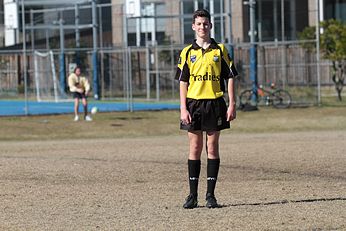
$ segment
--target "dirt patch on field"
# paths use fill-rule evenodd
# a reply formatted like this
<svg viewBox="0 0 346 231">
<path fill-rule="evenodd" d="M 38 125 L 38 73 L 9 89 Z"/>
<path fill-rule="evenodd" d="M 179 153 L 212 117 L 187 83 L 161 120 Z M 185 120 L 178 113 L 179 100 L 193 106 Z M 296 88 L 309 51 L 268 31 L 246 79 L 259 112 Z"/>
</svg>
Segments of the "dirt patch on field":
<svg viewBox="0 0 346 231">
<path fill-rule="evenodd" d="M 307 230 L 345 230 L 346 212 L 346 131 L 336 132 L 303 132 L 248 134 L 222 134 L 221 139 L 221 167 L 216 193 L 219 202 L 224 207 L 217 209 L 208 209 L 204 207 L 204 196 L 206 188 L 206 163 L 205 154 L 202 163 L 201 180 L 199 188 L 199 207 L 192 210 L 183 210 L 182 205 L 188 192 L 187 173 L 187 139 L 184 135 L 163 137 L 53 141 L 0 142 L 0 230 L 198 230 Z"/>
</svg>

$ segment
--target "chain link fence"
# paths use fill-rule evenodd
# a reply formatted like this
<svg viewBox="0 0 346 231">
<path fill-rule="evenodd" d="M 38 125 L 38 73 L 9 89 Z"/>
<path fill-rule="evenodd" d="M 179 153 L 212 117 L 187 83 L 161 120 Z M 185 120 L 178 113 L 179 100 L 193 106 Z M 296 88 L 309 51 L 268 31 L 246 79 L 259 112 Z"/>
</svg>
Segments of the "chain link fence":
<svg viewBox="0 0 346 231">
<path fill-rule="evenodd" d="M 143 8 L 145 16 L 132 18 L 126 17 L 123 4 L 97 4 L 97 48 L 93 47 L 94 43 L 93 25 L 91 20 L 92 8 L 90 4 L 52 9 L 32 9 L 27 16 L 31 19 L 26 32 L 29 40 L 27 53 L 27 69 L 23 70 L 23 50 L 0 50 L 0 98 L 5 99 L 13 98 L 18 99 L 24 99 L 24 92 L 29 100 L 36 100 L 37 92 L 37 82 L 35 82 L 35 74 L 43 70 L 35 70 L 34 55 L 35 51 L 46 52 L 52 51 L 54 55 L 54 61 L 55 72 L 58 80 L 62 98 L 71 98 L 66 84 L 71 64 L 78 62 L 82 65 L 83 74 L 88 77 L 94 89 L 98 87 L 99 96 L 101 100 L 137 101 L 168 101 L 179 102 L 179 84 L 174 78 L 179 54 L 185 45 L 194 36 L 191 27 L 191 16 L 189 12 L 194 11 L 192 1 L 184 1 L 189 7 L 182 8 L 182 1 L 168 1 L 163 4 L 159 2 L 155 3 L 144 3 Z M 327 60 L 322 60 L 317 63 L 315 52 L 307 52 L 302 45 L 302 41 L 286 41 L 288 42 L 257 43 L 257 70 L 258 84 L 268 88 L 274 82 L 276 87 L 289 91 L 292 96 L 293 105 L 317 105 L 319 99 L 323 102 L 339 104 L 333 82 L 331 78 L 331 63 Z M 251 88 L 252 84 L 250 77 L 250 43 L 237 43 L 232 45 L 227 43 L 228 48 L 233 57 L 240 76 L 236 79 L 236 94 L 239 95 L 243 90 Z M 231 28 L 228 24 L 229 15 L 225 10 L 222 15 L 215 14 L 215 28 Z M 230 37 L 230 31 L 222 30 L 215 32 L 216 41 L 226 41 L 226 37 Z M 94 79 L 93 51 L 97 50 L 97 80 Z M 24 70 L 27 74 L 27 83 L 25 88 L 24 83 Z M 48 86 L 47 92 L 54 92 L 54 86 Z M 64 53 L 64 62 L 58 57 Z M 61 39 L 67 40 L 62 44 Z M 51 78 L 49 73 L 46 78 Z M 318 79 L 318 67 L 320 75 Z"/>
<path fill-rule="evenodd" d="M 102 49 L 98 51 L 98 77 L 101 100 L 118 100 L 125 101 L 136 100 L 159 101 L 179 101 L 179 83 L 174 79 L 178 57 L 183 45 L 159 46 L 132 47 L 113 49 Z M 257 49 L 257 70 L 258 84 L 268 88 L 274 82 L 276 87 L 289 91 L 292 96 L 293 105 L 317 105 L 318 94 L 321 94 L 322 101 L 337 101 L 336 93 L 330 74 L 330 64 L 329 60 L 322 60 L 317 67 L 316 54 L 305 51 L 298 42 L 281 44 L 258 44 Z M 22 66 L 22 53 L 18 52 L 8 52 L 0 54 L 0 98 L 23 98 L 24 90 L 24 84 Z M 233 48 L 234 60 L 239 73 L 236 83 L 237 94 L 246 89 L 251 88 L 252 83 L 249 77 L 250 62 L 249 57 L 250 44 L 236 44 Z M 28 52 L 27 87 L 28 98 L 35 100 L 36 91 L 35 86 L 33 55 Z M 92 83 L 92 75 L 93 71 L 91 50 L 77 53 L 81 60 L 83 72 Z M 76 51 L 68 51 L 65 56 L 66 70 L 69 70 L 68 66 L 75 61 Z M 54 58 L 56 73 L 60 71 L 59 52 L 55 51 Z M 321 92 L 318 91 L 317 68 L 320 68 L 320 73 Z M 68 93 L 68 87 L 63 90 Z"/>
</svg>

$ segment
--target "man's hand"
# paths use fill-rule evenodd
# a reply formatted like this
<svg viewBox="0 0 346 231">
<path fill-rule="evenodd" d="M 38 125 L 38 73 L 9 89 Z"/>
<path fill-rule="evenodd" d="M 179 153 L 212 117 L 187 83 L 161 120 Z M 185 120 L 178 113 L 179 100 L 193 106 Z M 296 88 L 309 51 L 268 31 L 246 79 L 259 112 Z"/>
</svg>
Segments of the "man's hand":
<svg viewBox="0 0 346 231">
<path fill-rule="evenodd" d="M 186 125 L 191 123 L 191 117 L 189 112 L 185 109 L 181 109 L 181 118 L 180 116 L 181 122 L 182 124 Z"/>
<path fill-rule="evenodd" d="M 83 92 L 84 94 L 84 89 L 82 88 L 77 88 L 77 92 L 82 94 Z"/>
<path fill-rule="evenodd" d="M 228 108 L 226 118 L 227 116 L 227 121 L 231 121 L 235 119 L 236 117 L 236 109 L 235 104 L 231 104 Z"/>
</svg>

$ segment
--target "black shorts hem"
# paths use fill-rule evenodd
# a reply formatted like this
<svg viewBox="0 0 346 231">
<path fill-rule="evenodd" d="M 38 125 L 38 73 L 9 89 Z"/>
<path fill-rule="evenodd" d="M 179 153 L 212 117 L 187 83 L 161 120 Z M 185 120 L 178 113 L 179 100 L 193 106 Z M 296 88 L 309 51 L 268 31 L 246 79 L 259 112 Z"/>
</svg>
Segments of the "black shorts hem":
<svg viewBox="0 0 346 231">
<path fill-rule="evenodd" d="M 85 99 L 88 97 L 84 94 L 86 93 L 72 92 L 72 95 L 75 100 L 76 98 L 79 99 Z"/>
<path fill-rule="evenodd" d="M 187 103 L 186 107 L 190 114 L 192 120 L 190 124 L 184 124 L 180 123 L 180 129 L 190 131 L 218 131 L 230 128 L 230 122 L 226 120 L 227 108 L 226 103 L 223 97 L 215 99 L 205 99 L 199 100 L 187 98 Z"/>
</svg>

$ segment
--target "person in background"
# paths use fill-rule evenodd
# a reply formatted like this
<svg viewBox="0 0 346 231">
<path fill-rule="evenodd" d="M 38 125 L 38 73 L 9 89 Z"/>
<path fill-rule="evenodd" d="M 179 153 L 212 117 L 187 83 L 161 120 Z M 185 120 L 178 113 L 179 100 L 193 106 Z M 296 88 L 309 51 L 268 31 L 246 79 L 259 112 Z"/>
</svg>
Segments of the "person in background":
<svg viewBox="0 0 346 231">
<path fill-rule="evenodd" d="M 74 101 L 74 112 L 75 118 L 74 116 L 74 121 L 78 121 L 79 119 L 79 111 L 78 113 L 79 105 L 79 101 L 81 100 L 83 105 L 84 111 L 84 119 L 87 121 L 92 121 L 92 119 L 88 114 L 88 104 L 87 97 L 90 90 L 90 86 L 89 82 L 87 78 L 83 76 L 81 76 L 81 68 L 77 66 L 74 70 L 74 72 L 69 75 L 68 80 L 68 85 L 70 90 L 73 95 Z"/>
</svg>

